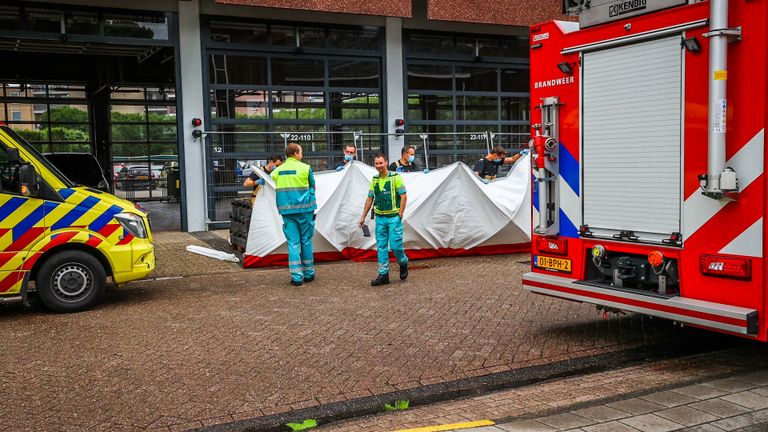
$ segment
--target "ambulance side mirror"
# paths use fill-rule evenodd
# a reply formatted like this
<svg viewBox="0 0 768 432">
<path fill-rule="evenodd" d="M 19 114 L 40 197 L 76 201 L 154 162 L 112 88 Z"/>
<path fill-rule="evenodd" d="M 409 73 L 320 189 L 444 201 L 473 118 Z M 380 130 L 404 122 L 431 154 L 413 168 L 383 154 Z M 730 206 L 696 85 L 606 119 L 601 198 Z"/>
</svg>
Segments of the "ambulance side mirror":
<svg viewBox="0 0 768 432">
<path fill-rule="evenodd" d="M 39 185 L 34 167 L 30 164 L 23 164 L 19 165 L 19 176 L 20 194 L 23 196 L 36 196 L 39 192 Z"/>
</svg>

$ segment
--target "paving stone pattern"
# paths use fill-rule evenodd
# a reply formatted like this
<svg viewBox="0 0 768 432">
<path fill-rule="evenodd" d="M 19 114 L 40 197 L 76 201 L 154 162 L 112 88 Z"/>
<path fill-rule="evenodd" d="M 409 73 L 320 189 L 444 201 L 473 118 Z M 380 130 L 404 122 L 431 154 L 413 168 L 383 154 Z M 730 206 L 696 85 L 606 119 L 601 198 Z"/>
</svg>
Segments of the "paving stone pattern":
<svg viewBox="0 0 768 432">
<path fill-rule="evenodd" d="M 40 308 L 0 307 L 0 361 L 4 367 L 0 379 L 0 430 L 181 430 L 241 420 L 421 386 L 649 345 L 686 336 L 668 324 L 632 316 L 600 319 L 594 307 L 530 294 L 521 289 L 520 279 L 528 254 L 415 261 L 410 280 L 375 289 L 368 282 L 375 274 L 375 263 L 342 263 L 319 266 L 317 281 L 298 289 L 288 285 L 288 269 L 243 271 L 137 283 L 108 291 L 104 304 L 91 311 L 66 315 L 51 314 Z M 190 271 L 201 271 L 198 258 L 189 260 Z M 174 266 L 183 266 L 188 257 L 180 256 Z M 569 388 L 554 386 L 554 392 L 569 393 Z M 523 404 L 540 403 L 532 398 Z"/>
<path fill-rule="evenodd" d="M 659 432 L 682 431 L 686 432 L 759 431 L 768 430 L 768 397 L 764 395 L 768 390 L 768 384 L 759 384 L 768 382 L 768 372 L 764 371 L 738 375 L 729 379 L 706 382 L 665 391 L 664 400 L 670 400 L 679 395 L 688 402 L 671 408 L 650 401 L 661 401 L 655 396 L 663 392 L 579 410 L 537 418 L 502 423 L 486 428 L 486 432 L 520 432 L 543 431 L 594 432 L 612 431 L 643 432 Z M 589 414 L 607 408 L 612 408 L 613 419 L 597 419 Z M 463 429 L 462 432 L 477 432 L 477 429 Z M 693 402 L 689 397 L 692 393 L 698 394 Z M 719 390 L 711 393 L 704 392 L 708 388 Z"/>
<path fill-rule="evenodd" d="M 213 259 L 186 251 L 186 246 L 193 245 L 219 250 L 231 253 L 231 248 L 227 247 L 228 230 L 219 230 L 192 234 L 188 233 L 167 231 L 153 232 L 157 266 L 155 271 L 151 274 L 150 278 L 200 275 L 243 271 L 240 264 Z"/>
<path fill-rule="evenodd" d="M 591 432 L 615 432 L 643 430 L 642 427 L 663 429 L 674 423 L 677 429 L 728 418 L 742 419 L 741 415 L 750 415 L 748 406 L 761 407 L 768 395 L 768 373 L 761 372 L 745 374 L 745 371 L 762 371 L 768 368 L 768 348 L 759 344 L 748 344 L 741 347 L 702 354 L 650 362 L 612 370 L 538 383 L 532 385 L 418 407 L 402 412 L 377 414 L 333 423 L 320 427 L 321 432 L 385 431 L 441 425 L 487 419 L 499 422 L 501 426 L 489 427 L 487 431 L 498 431 L 504 428 L 520 431 L 550 431 L 567 430 L 572 427 Z"/>
</svg>

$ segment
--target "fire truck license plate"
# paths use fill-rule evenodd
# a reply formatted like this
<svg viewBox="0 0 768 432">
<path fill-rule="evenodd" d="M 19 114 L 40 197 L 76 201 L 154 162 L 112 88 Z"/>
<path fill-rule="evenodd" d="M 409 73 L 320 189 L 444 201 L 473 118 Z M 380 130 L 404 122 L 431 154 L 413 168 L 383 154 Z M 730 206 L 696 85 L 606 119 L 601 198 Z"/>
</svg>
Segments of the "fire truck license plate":
<svg viewBox="0 0 768 432">
<path fill-rule="evenodd" d="M 567 259 L 556 258 L 550 257 L 541 256 L 537 256 L 534 262 L 536 267 L 543 268 L 549 270 L 559 271 L 564 272 L 571 272 L 571 260 Z"/>
</svg>

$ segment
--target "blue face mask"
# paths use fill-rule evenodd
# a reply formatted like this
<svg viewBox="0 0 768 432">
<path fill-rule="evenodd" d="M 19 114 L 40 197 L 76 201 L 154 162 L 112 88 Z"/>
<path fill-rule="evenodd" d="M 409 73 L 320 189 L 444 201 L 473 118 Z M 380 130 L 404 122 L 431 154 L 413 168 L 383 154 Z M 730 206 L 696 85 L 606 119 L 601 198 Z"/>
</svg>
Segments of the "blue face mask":
<svg viewBox="0 0 768 432">
<path fill-rule="evenodd" d="M 495 158 L 494 157 L 493 162 L 497 163 L 501 161 L 501 159 L 499 158 Z"/>
<path fill-rule="evenodd" d="M 353 160 L 353 155 L 345 154 L 344 159 L 348 162 Z"/>
<path fill-rule="evenodd" d="M 409 163 L 413 163 L 415 160 L 415 156 L 411 155 L 409 155 L 407 160 L 408 160 Z"/>
</svg>

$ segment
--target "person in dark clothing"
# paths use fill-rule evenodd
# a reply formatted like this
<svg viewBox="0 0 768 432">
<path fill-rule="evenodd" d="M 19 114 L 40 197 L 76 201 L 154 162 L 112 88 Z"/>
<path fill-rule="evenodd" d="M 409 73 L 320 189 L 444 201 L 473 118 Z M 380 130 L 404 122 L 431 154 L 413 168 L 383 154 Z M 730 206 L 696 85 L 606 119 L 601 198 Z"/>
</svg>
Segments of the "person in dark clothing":
<svg viewBox="0 0 768 432">
<path fill-rule="evenodd" d="M 267 164 L 263 168 L 266 174 L 270 174 L 275 168 L 281 165 L 284 160 L 284 156 L 277 154 L 273 154 L 270 158 Z M 256 174 L 252 172 L 244 181 L 243 186 L 248 187 L 253 187 L 255 190 L 258 185 L 259 178 Z"/>
<path fill-rule="evenodd" d="M 528 150 L 525 149 L 514 155 L 507 158 L 507 152 L 502 146 L 496 146 L 491 153 L 477 161 L 474 166 L 473 170 L 481 179 L 488 180 L 492 180 L 496 178 L 499 167 L 505 164 L 510 164 L 516 162 L 522 155 L 527 154 Z"/>
<path fill-rule="evenodd" d="M 351 161 L 355 159 L 356 155 L 356 146 L 353 144 L 347 144 L 344 149 L 344 160 L 335 166 L 336 171 L 340 171 L 344 169 Z"/>
<path fill-rule="evenodd" d="M 394 172 L 415 172 L 417 168 L 415 161 L 415 148 L 410 145 L 405 145 L 402 149 L 401 154 L 401 158 L 393 162 L 389 165 L 388 170 Z"/>
<path fill-rule="evenodd" d="M 259 190 L 260 186 L 264 184 L 264 180 L 259 178 L 256 174 L 252 172 L 245 180 L 243 183 L 243 186 L 248 187 L 253 187 L 251 202 L 252 204 Z M 284 156 L 279 154 L 275 154 L 270 157 L 268 164 L 263 167 L 265 173 L 269 175 L 276 168 L 282 164 L 284 160 Z"/>
</svg>

